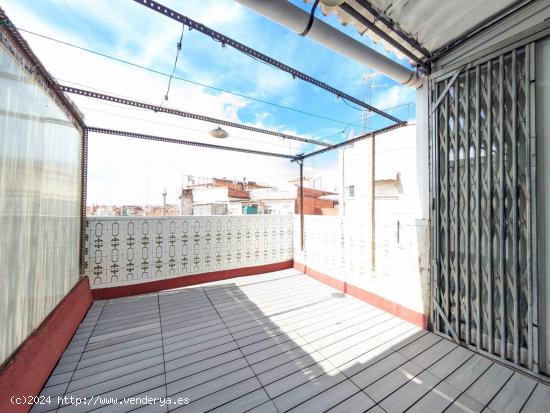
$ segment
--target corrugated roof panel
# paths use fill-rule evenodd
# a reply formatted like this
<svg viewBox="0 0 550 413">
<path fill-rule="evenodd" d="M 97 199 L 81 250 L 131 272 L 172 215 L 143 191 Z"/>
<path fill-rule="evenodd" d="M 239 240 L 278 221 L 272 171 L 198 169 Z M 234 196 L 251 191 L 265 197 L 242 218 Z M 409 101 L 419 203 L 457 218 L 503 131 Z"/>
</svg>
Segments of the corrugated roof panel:
<svg viewBox="0 0 550 413">
<path fill-rule="evenodd" d="M 383 12 L 399 24 L 401 28 L 415 38 L 428 49 L 432 51 L 438 49 L 454 39 L 459 37 L 473 27 L 514 3 L 517 0 L 457 0 L 369 0 L 371 4 Z"/>
<path fill-rule="evenodd" d="M 342 25 L 346 26 L 350 24 L 362 35 L 367 35 L 374 43 L 382 45 L 388 52 L 393 52 L 400 59 L 407 58 L 406 56 L 389 43 L 382 39 L 375 33 L 338 6 L 333 7 L 321 5 L 321 10 L 325 16 L 332 14 L 336 15 Z M 388 35 L 410 51 L 418 57 L 422 59 L 422 55 L 412 48 L 397 35 L 393 32 L 389 30 L 383 25 L 376 21 L 375 17 L 363 8 L 354 0 L 348 0 L 346 2 L 372 23 L 376 24 L 380 28 L 385 31 Z M 410 65 L 415 65 L 415 63 L 409 58 Z M 311 3 L 311 0 L 303 0 L 307 3 Z"/>
<path fill-rule="evenodd" d="M 387 17 L 395 22 L 403 31 L 416 40 L 429 51 L 434 51 L 455 39 L 460 37 L 470 29 L 518 1 L 516 0 L 462 0 L 458 1 L 452 0 L 369 0 L 370 4 Z M 322 10 L 325 15 L 336 14 L 343 25 L 351 24 L 363 35 L 367 35 L 376 43 L 382 44 L 386 50 L 391 51 L 401 58 L 406 57 L 392 45 L 378 36 L 338 6 L 334 7 L 329 7 L 321 5 Z M 419 57 L 423 56 L 396 34 L 375 18 L 357 0 L 346 0 L 347 3 L 395 40 Z M 308 4 L 312 0 L 303 0 Z"/>
</svg>

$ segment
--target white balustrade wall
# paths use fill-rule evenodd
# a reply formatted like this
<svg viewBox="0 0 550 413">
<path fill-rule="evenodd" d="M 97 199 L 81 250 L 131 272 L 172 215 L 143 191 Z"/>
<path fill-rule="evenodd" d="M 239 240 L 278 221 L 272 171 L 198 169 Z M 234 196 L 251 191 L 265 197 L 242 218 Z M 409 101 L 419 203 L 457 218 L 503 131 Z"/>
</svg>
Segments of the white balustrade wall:
<svg viewBox="0 0 550 413">
<path fill-rule="evenodd" d="M 292 215 L 244 215 L 242 216 L 189 216 L 167 217 L 91 217 L 87 218 L 86 239 L 86 273 L 89 277 L 92 288 L 101 288 L 140 283 L 188 275 L 269 264 L 287 261 L 293 259 Z"/>
<path fill-rule="evenodd" d="M 370 218 L 305 215 L 305 250 L 300 249 L 300 217 L 289 215 L 246 215 L 239 216 L 132 217 L 88 217 L 87 222 L 86 267 L 92 288 L 102 288 L 147 282 L 182 276 L 282 262 L 293 259 L 313 269 L 356 286 L 422 313 L 427 289 L 427 263 L 422 262 L 422 257 L 427 257 L 427 226 L 413 221 L 401 222 L 398 231 L 395 219 L 379 216 L 376 229 L 376 271 L 371 271 L 371 233 Z"/>
<path fill-rule="evenodd" d="M 380 211 L 381 216 L 377 217 L 375 250 L 376 264 L 374 272 L 371 265 L 372 249 L 370 220 L 363 217 L 317 216 L 306 215 L 304 229 L 304 251 L 301 250 L 300 229 L 300 216 L 294 216 L 294 261 L 312 269 L 380 296 L 420 313 L 426 313 L 429 294 L 428 230 L 427 223 L 420 220 L 409 220 L 400 223 L 398 230 L 396 217 L 386 216 Z"/>
<path fill-rule="evenodd" d="M 331 216 L 305 215 L 304 236 L 304 252 L 300 248 L 300 216 L 294 216 L 294 232 L 295 260 L 327 275 L 336 276 L 341 273 L 364 274 L 369 273 L 371 269 L 371 231 L 370 221 L 359 218 L 355 219 L 347 217 Z"/>
</svg>

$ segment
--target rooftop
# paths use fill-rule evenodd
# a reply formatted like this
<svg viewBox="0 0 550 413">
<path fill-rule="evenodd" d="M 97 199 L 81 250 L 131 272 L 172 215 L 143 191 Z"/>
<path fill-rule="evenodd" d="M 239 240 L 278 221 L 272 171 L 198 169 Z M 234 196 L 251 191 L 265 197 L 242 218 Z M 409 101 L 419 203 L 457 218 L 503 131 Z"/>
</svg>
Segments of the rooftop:
<svg viewBox="0 0 550 413">
<path fill-rule="evenodd" d="M 550 202 L 537 192 L 550 184 L 542 166 L 550 162 L 550 153 L 542 148 L 550 95 L 550 0 L 498 0 L 453 2 L 394 0 L 292 0 L 209 2 L 137 0 L 130 2 L 77 2 L 5 0 L 14 20 L 0 9 L 0 132 L 0 259 L 3 285 L 0 295 L 0 413 L 169 411 L 212 412 L 547 412 L 550 405 L 550 260 Z M 140 217 L 117 205 L 134 205 L 146 200 Z M 379 39 L 394 55 L 372 44 Z M 328 17 L 315 16 L 319 4 Z"/>
</svg>

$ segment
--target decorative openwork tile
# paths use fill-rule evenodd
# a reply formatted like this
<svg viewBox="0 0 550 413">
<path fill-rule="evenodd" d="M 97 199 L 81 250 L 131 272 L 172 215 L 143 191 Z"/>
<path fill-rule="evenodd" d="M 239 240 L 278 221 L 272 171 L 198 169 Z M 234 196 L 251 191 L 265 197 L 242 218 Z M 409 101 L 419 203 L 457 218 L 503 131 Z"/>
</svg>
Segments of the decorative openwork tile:
<svg viewBox="0 0 550 413">
<path fill-rule="evenodd" d="M 175 217 L 96 217 L 87 219 L 87 243 L 86 254 L 87 272 L 92 288 L 100 288 L 151 281 L 179 276 L 287 261 L 293 258 L 292 216 L 255 215 L 257 216 L 197 216 Z"/>
</svg>

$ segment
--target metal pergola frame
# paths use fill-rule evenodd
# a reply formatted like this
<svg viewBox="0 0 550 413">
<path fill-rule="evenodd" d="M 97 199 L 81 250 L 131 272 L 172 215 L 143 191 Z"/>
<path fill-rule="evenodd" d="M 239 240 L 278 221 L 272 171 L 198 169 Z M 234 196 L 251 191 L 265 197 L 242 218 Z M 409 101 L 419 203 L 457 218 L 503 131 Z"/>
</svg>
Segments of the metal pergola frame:
<svg viewBox="0 0 550 413">
<path fill-rule="evenodd" d="M 405 122 L 392 115 L 364 102 L 364 101 L 349 95 L 331 86 L 277 60 L 237 41 L 214 30 L 153 0 L 133 0 L 135 2 L 186 26 L 191 30 L 196 30 L 204 34 L 223 45 L 229 46 L 240 52 L 280 70 L 289 73 L 294 78 L 298 78 L 334 94 L 338 98 L 344 99 L 372 112 L 376 113 L 398 124 L 407 124 Z"/>
<path fill-rule="evenodd" d="M 362 8 L 374 16 L 375 20 L 372 26 L 378 27 L 375 22 L 379 22 L 383 24 L 392 32 L 404 41 L 414 50 L 425 58 L 429 58 L 431 55 L 430 51 L 427 49 L 411 35 L 400 28 L 396 22 L 390 18 L 388 18 L 384 12 L 380 11 L 376 8 L 367 0 L 356 0 L 356 3 Z M 382 37 L 400 51 L 402 47 L 401 44 L 388 35 L 389 39 Z M 346 7 L 341 8 L 350 14 L 350 9 Z M 360 22 L 365 24 L 361 18 Z M 366 27 L 371 29 L 370 25 Z M 419 65 L 424 67 L 423 65 Z"/>
<path fill-rule="evenodd" d="M 372 22 L 365 17 L 356 9 L 348 3 L 344 3 L 339 6 L 345 12 L 374 33 L 413 61 L 425 72 L 429 72 L 429 66 L 422 58 L 429 59 L 430 53 L 411 37 L 398 30 L 395 23 L 391 22 L 377 11 L 370 3 L 363 1 L 356 1 L 359 5 L 373 15 L 379 21 L 383 23 L 387 26 L 389 30 L 396 34 L 418 53 L 424 57 L 419 57 L 392 37 L 382 29 L 376 25 L 376 21 Z"/>
<path fill-rule="evenodd" d="M 108 94 L 62 85 L 47 71 L 3 10 L 0 7 L 0 19 L 3 23 L 0 28 L 0 40 L 21 63 L 25 68 L 60 106 L 82 135 L 81 162 L 80 255 L 79 259 L 81 276 L 85 271 L 86 215 L 88 152 L 89 134 L 94 133 L 184 145 L 286 159 L 298 163 L 300 172 L 299 194 L 301 229 L 301 248 L 304 249 L 304 213 L 303 168 L 304 160 L 375 136 L 375 135 L 407 125 L 406 122 L 334 88 L 299 71 L 188 18 L 151 0 L 133 0 L 137 2 L 207 35 L 215 40 L 228 45 L 252 57 L 334 94 L 338 97 L 354 103 L 369 111 L 376 113 L 394 122 L 391 126 L 380 129 L 337 144 L 331 144 L 313 139 L 305 138 L 206 116 L 137 101 Z M 291 155 L 192 141 L 86 125 L 82 115 L 75 104 L 64 94 L 74 94 L 130 106 L 242 129 L 286 139 L 322 146 L 324 148 L 305 154 Z"/>
<path fill-rule="evenodd" d="M 392 125 L 375 130 L 336 144 L 331 144 L 313 139 L 305 138 L 233 122 L 183 111 L 178 109 L 163 107 L 116 96 L 57 84 L 58 89 L 64 92 L 135 107 L 203 121 L 228 126 L 292 140 L 323 146 L 323 148 L 306 153 L 295 155 L 287 155 L 274 152 L 267 152 L 235 147 L 183 140 L 160 136 L 144 134 L 133 132 L 86 125 L 82 122 L 83 128 L 89 132 L 100 133 L 180 144 L 223 150 L 283 158 L 296 162 L 356 143 L 375 136 L 407 125 L 405 122 Z"/>
<path fill-rule="evenodd" d="M 279 137 L 285 139 L 303 142 L 326 147 L 331 147 L 332 145 L 328 143 L 313 139 L 304 138 L 293 135 L 242 124 L 202 115 L 171 108 L 146 103 L 126 98 L 118 97 L 113 95 L 62 85 L 60 85 L 60 90 L 64 92 L 120 104 L 153 111 L 175 115 L 183 117 L 241 129 L 255 132 Z"/>
<path fill-rule="evenodd" d="M 256 155 L 276 157 L 292 160 L 294 160 L 295 156 L 270 152 L 219 145 L 193 141 L 182 140 L 161 136 L 138 133 L 128 131 L 97 127 L 87 126 L 86 131 L 88 132 L 125 137 L 169 143 L 186 145 L 198 147 L 244 153 Z"/>
<path fill-rule="evenodd" d="M 62 91 L 92 98 L 99 99 L 169 114 L 211 122 L 285 138 L 324 146 L 324 148 L 303 154 L 291 155 L 240 148 L 172 138 L 168 137 L 84 125 L 83 136 L 83 167 L 82 171 L 83 189 L 82 197 L 83 209 L 85 218 L 86 204 L 88 151 L 88 143 L 89 133 L 99 133 L 114 136 L 125 137 L 169 143 L 186 145 L 205 148 L 287 159 L 299 165 L 299 187 L 300 223 L 300 238 L 301 250 L 304 251 L 304 160 L 337 149 L 345 147 L 369 138 L 374 139 L 376 135 L 406 126 L 406 123 L 399 123 L 360 135 L 352 139 L 332 145 L 315 140 L 297 137 L 263 129 L 226 121 L 201 115 L 193 114 L 175 109 L 158 106 L 91 91 L 60 85 L 56 86 Z M 81 265 L 81 272 L 84 273 L 84 237 L 81 242 L 83 246 Z M 372 237 L 373 246 L 375 241 L 374 218 L 374 213 L 372 219 Z M 374 184 L 374 163 L 373 165 L 373 186 Z M 374 267 L 374 246 L 373 248 L 373 269 Z M 373 146 L 373 161 L 374 159 L 374 144 Z"/>
</svg>

